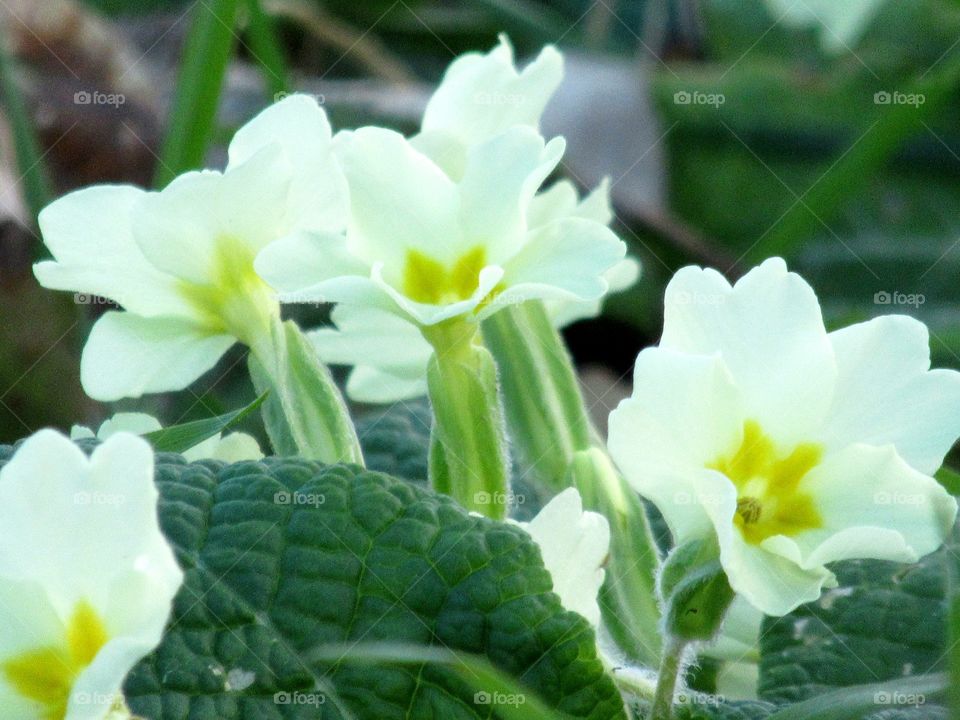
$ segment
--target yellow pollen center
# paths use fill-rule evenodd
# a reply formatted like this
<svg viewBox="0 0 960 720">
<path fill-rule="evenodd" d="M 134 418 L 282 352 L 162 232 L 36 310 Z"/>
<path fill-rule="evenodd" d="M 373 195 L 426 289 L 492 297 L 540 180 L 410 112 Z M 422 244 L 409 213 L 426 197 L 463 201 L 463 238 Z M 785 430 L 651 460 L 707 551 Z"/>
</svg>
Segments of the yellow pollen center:
<svg viewBox="0 0 960 720">
<path fill-rule="evenodd" d="M 87 602 L 80 601 L 67 625 L 63 644 L 28 651 L 0 663 L 0 670 L 14 690 L 22 696 L 41 704 L 43 720 L 63 720 L 66 716 L 71 689 L 79 675 L 88 667 L 108 640 L 108 634 L 100 618 Z"/>
<path fill-rule="evenodd" d="M 202 284 L 184 280 L 180 282 L 179 291 L 204 319 L 204 323 L 210 332 L 218 334 L 230 334 L 249 344 L 252 332 L 258 331 L 263 319 L 277 309 L 277 301 L 271 289 L 257 274 L 254 269 L 255 253 L 242 241 L 229 237 L 221 237 L 216 244 L 209 282 Z"/>
<path fill-rule="evenodd" d="M 730 456 L 720 458 L 707 466 L 722 473 L 730 479 L 737 489 L 738 499 L 734 523 L 748 543 L 757 544 L 774 535 L 792 536 L 804 531 L 821 527 L 822 520 L 809 493 L 804 491 L 802 482 L 807 473 L 819 463 L 822 456 L 822 449 L 818 444 L 808 443 L 800 444 L 787 454 L 778 453 L 772 441 L 755 421 L 744 422 L 743 439 L 738 449 Z"/>
<path fill-rule="evenodd" d="M 421 303 L 438 305 L 469 299 L 479 286 L 479 274 L 486 264 L 486 251 L 481 245 L 464 254 L 449 268 L 442 263 L 416 250 L 408 251 L 402 279 L 403 292 L 411 299 Z"/>
</svg>

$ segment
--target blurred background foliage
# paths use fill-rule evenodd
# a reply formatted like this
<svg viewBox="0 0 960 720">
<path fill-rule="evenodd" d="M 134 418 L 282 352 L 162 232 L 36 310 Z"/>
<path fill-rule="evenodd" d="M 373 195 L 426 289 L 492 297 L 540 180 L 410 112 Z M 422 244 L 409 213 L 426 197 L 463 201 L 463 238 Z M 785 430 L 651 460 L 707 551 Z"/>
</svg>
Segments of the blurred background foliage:
<svg viewBox="0 0 960 720">
<path fill-rule="evenodd" d="M 673 271 L 688 263 L 714 266 L 732 279 L 766 256 L 781 254 L 818 289 L 830 328 L 890 311 L 916 315 L 931 326 L 934 363 L 960 368 L 960 104 L 960 4 L 955 0 L 882 1 L 857 38 L 837 45 L 821 22 L 797 27 L 766 0 L 181 0 L 4 0 L 0 5 L 3 46 L 0 72 L 0 443 L 47 425 L 94 424 L 114 410 L 85 399 L 78 381 L 78 358 L 89 324 L 106 307 L 97 300 L 39 289 L 29 268 L 44 252 L 35 224 L 36 209 L 63 192 L 95 181 L 156 185 L 190 167 L 223 163 L 225 142 L 235 128 L 282 92 L 302 90 L 320 98 L 337 128 L 382 122 L 412 132 L 431 89 L 455 54 L 489 47 L 506 31 L 524 59 L 547 43 L 558 43 L 567 55 L 567 79 L 545 116 L 544 131 L 569 138 L 563 173 L 586 188 L 610 176 L 621 235 L 645 267 L 636 288 L 610 299 L 603 317 L 572 326 L 566 332 L 600 416 L 622 396 L 635 353 L 660 335 L 662 290 Z M 238 350 L 189 392 L 119 404 L 152 412 L 170 424 L 221 413 L 253 399 Z M 306 324 L 324 322 L 325 308 L 297 309 Z M 85 102 L 83 93 L 123 96 L 123 103 Z"/>
</svg>

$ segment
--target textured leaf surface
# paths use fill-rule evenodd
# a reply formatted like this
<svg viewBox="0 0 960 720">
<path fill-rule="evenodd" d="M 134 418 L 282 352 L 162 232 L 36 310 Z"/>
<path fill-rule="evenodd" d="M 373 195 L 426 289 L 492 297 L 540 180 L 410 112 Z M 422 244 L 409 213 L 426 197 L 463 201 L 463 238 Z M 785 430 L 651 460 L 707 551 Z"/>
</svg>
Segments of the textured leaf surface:
<svg viewBox="0 0 960 720">
<path fill-rule="evenodd" d="M 943 669 L 946 627 L 944 557 L 942 550 L 913 565 L 864 560 L 839 563 L 834 568 L 840 587 L 826 591 L 819 601 L 802 606 L 788 616 L 767 619 L 761 633 L 760 694 L 764 699 L 780 702 L 796 702 L 835 688 L 925 674 Z"/>
<path fill-rule="evenodd" d="M 623 712 L 619 696 L 597 660 L 593 633 L 584 619 L 562 610 L 533 542 L 519 529 L 469 516 L 449 501 L 382 474 L 303 461 L 274 459 L 228 466 L 210 462 L 187 465 L 177 456 L 160 456 L 157 470 L 163 529 L 174 545 L 188 578 L 175 603 L 174 618 L 163 645 L 132 672 L 125 687 L 132 710 L 152 720 L 323 718 L 368 719 L 498 717 L 496 706 L 473 703 L 475 690 L 446 669 L 432 666 L 376 666 L 317 660 L 316 653 L 330 644 L 394 641 L 431 645 L 482 655 L 558 709 L 576 718 L 618 718 Z"/>
</svg>

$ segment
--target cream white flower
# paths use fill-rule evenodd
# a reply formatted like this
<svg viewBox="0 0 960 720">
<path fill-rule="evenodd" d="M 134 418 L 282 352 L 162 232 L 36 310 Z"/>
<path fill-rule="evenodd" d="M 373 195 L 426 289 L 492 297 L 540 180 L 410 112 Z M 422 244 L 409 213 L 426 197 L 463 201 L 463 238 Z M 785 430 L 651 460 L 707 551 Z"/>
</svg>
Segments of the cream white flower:
<svg viewBox="0 0 960 720">
<path fill-rule="evenodd" d="M 424 396 L 427 392 L 427 369 L 432 349 L 417 328 L 390 311 L 339 304 L 332 312 L 333 327 L 323 328 L 309 334 L 322 360 L 327 364 L 352 366 L 346 393 L 357 402 L 388 403 Z M 608 225 L 614 217 L 609 203 L 609 189 L 607 181 L 581 201 L 573 184 L 568 181 L 559 181 L 531 201 L 527 220 L 531 227 L 542 227 L 562 217 L 577 217 Z M 588 301 L 554 299 L 544 302 L 552 323 L 559 328 L 582 319 L 599 315 L 604 297 Z M 604 273 L 610 294 L 627 289 L 637 280 L 640 264 L 631 258 L 625 258 Z"/>
<path fill-rule="evenodd" d="M 455 182 L 400 134 L 374 126 L 338 136 L 337 154 L 348 181 L 351 206 L 346 241 L 339 235 L 304 232 L 294 234 L 267 247 L 256 259 L 256 270 L 289 301 L 331 301 L 394 312 L 422 328 L 456 318 L 477 322 L 505 305 L 531 299 L 596 300 L 608 290 L 603 274 L 623 257 L 626 246 L 600 223 L 580 218 L 565 218 L 531 229 L 526 214 L 538 188 L 560 160 L 565 143 L 558 138 L 546 143 L 535 131 L 519 125 L 469 150 L 463 180 Z"/>
<path fill-rule="evenodd" d="M 125 310 L 108 312 L 95 323 L 82 355 L 81 376 L 85 391 L 96 399 L 107 401 L 184 388 L 210 369 L 237 340 L 252 345 L 261 341 L 279 307 L 273 291 L 253 272 L 253 257 L 267 244 L 296 230 L 341 231 L 345 224 L 346 192 L 343 178 L 330 158 L 331 132 L 324 113 L 310 97 L 294 95 L 270 107 L 237 132 L 229 148 L 229 163 L 225 172 L 204 171 L 182 174 L 160 192 L 148 192 L 131 186 L 101 185 L 72 192 L 43 209 L 39 221 L 44 240 L 55 259 L 35 265 L 36 276 L 45 287 L 110 298 Z"/>
<path fill-rule="evenodd" d="M 847 0 L 843 2 L 836 2 L 832 0 L 767 0 L 774 17 L 792 25 L 800 27 L 813 27 L 818 29 L 823 46 L 831 52 L 837 53 L 850 50 L 860 39 L 874 17 L 886 0 Z"/>
<path fill-rule="evenodd" d="M 449 66 L 440 84 L 429 101 L 425 111 L 420 133 L 411 140 L 419 150 L 429 157 L 454 180 L 460 180 L 464 176 L 470 149 L 516 126 L 526 126 L 538 131 L 543 110 L 561 82 L 563 75 L 563 58 L 554 46 L 545 46 L 537 58 L 521 71 L 515 65 L 513 49 L 506 36 L 501 34 L 498 46 L 488 53 L 470 53 L 460 56 Z"/>
<path fill-rule="evenodd" d="M 939 547 L 958 511 L 956 501 L 931 477 L 960 432 L 960 372 L 929 369 L 928 333 L 924 324 L 905 316 L 884 316 L 827 334 L 814 291 L 777 257 L 752 270 L 733 287 L 716 271 L 690 267 L 678 272 L 666 290 L 664 331 L 660 346 L 646 349 L 637 357 L 633 396 L 610 415 L 610 452 L 630 483 L 663 511 L 677 542 L 716 535 L 721 560 L 733 589 L 766 614 L 781 615 L 819 595 L 823 586 L 835 581 L 826 564 L 849 558 L 874 558 L 911 562 Z"/>
<path fill-rule="evenodd" d="M 159 527 L 152 451 L 145 441 L 126 432 L 116 435 L 97 448 L 89 459 L 66 437 L 46 429 L 26 440 L 0 472 L 0 522 L 5 530 L 0 545 L 0 707 L 8 720 L 102 720 L 116 705 L 124 678 L 138 661 L 158 646 L 183 576 Z"/>
<path fill-rule="evenodd" d="M 256 439 L 246 433 L 236 432 L 224 436 L 218 433 L 182 453 L 183 457 L 191 462 L 206 459 L 214 459 L 230 463 L 248 460 L 258 460 L 264 457 Z M 120 432 L 126 432 L 142 435 L 163 429 L 160 421 L 146 413 L 118 413 L 104 421 L 96 433 L 87 427 L 78 425 L 73 427 L 70 434 L 71 439 L 96 438 L 103 441 Z"/>
<path fill-rule="evenodd" d="M 585 617 L 595 628 L 599 626 L 601 615 L 597 597 L 605 577 L 604 565 L 609 551 L 610 533 L 608 521 L 602 514 L 583 510 L 580 494 L 575 488 L 568 488 L 550 500 L 530 522 L 515 522 L 530 534 L 540 548 L 543 561 L 553 580 L 553 590 L 559 596 L 564 607 Z"/>
</svg>

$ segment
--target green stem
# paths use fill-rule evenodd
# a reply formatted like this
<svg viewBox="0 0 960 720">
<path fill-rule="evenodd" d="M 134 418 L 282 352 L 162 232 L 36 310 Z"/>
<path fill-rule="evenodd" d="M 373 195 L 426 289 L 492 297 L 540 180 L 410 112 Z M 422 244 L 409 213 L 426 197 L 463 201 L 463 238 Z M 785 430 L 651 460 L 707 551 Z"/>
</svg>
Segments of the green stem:
<svg viewBox="0 0 960 720">
<path fill-rule="evenodd" d="M 428 370 L 428 390 L 434 412 L 429 472 L 432 488 L 455 498 L 463 507 L 495 519 L 506 518 L 509 501 L 509 468 L 505 430 L 494 359 L 480 341 L 475 325 L 461 320 L 454 320 L 423 328 L 424 335 L 435 349 Z"/>
<path fill-rule="evenodd" d="M 566 473 L 574 454 L 591 446 L 594 434 L 578 383 L 573 363 L 561 337 L 551 323 L 542 302 L 529 302 L 502 309 L 483 322 L 484 339 L 499 366 L 507 417 L 514 443 L 525 467 L 532 468 L 532 473 L 556 491 L 566 487 Z"/>
<path fill-rule="evenodd" d="M 271 391 L 262 408 L 268 433 L 276 453 L 282 455 L 296 455 L 329 463 L 346 463 L 363 464 L 362 452 L 346 404 L 327 367 L 319 360 L 313 347 L 296 324 L 290 321 L 284 322 L 276 315 L 269 321 L 269 329 L 251 340 L 250 372 L 258 393 Z"/>
<path fill-rule="evenodd" d="M 677 682 L 682 665 L 682 656 L 687 642 L 678 639 L 672 641 L 666 646 L 661 661 L 651 714 L 649 720 L 671 720 L 672 716 L 673 701 Z"/>
<path fill-rule="evenodd" d="M 601 590 L 600 599 L 605 625 L 619 647 L 633 663 L 648 667 L 655 667 L 660 656 L 661 640 L 659 603 L 657 599 L 656 578 L 660 563 L 654 539 L 649 530 L 645 510 L 639 497 L 622 479 L 605 452 L 597 447 L 575 454 L 570 470 L 571 482 L 580 492 L 585 508 L 602 514 L 609 520 L 611 537 L 609 557 L 606 570 L 606 580 Z"/>
</svg>

